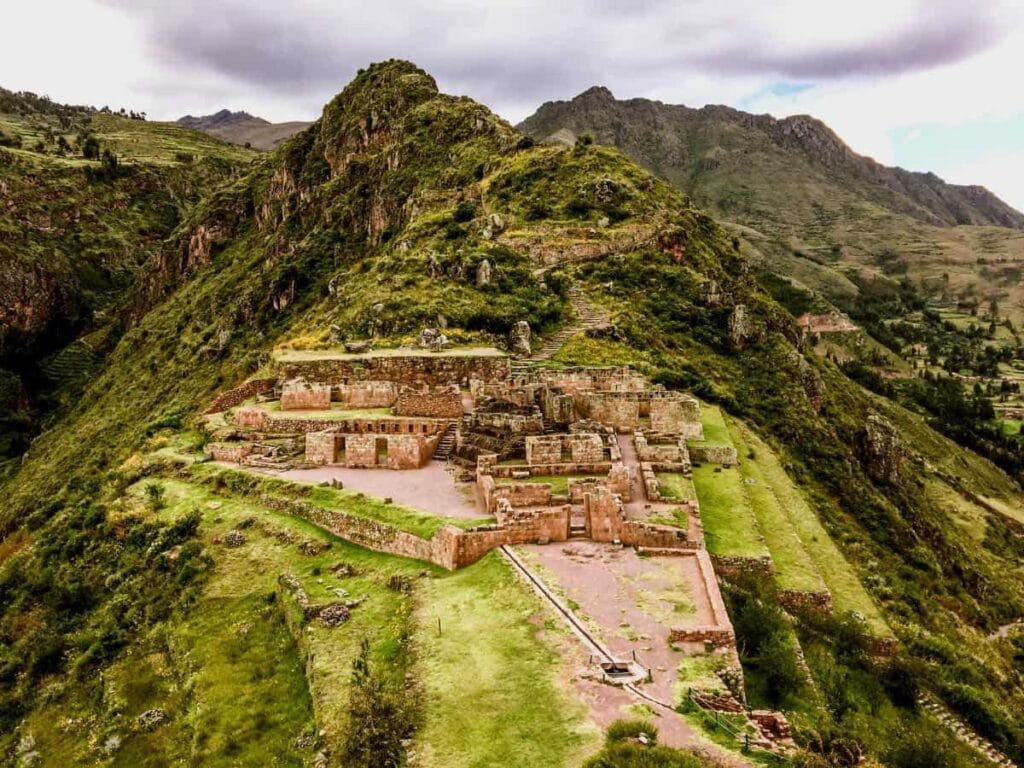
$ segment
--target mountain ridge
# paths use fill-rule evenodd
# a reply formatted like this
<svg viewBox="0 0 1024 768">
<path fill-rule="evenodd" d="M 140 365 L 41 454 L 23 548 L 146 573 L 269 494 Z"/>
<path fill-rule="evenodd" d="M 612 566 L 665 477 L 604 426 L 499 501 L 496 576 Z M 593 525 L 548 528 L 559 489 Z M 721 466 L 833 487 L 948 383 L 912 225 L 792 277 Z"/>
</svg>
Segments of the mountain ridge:
<svg viewBox="0 0 1024 768">
<path fill-rule="evenodd" d="M 640 112 L 638 131 L 653 130 L 658 122 L 699 122 L 705 125 L 712 120 L 726 121 L 747 129 L 760 131 L 779 147 L 799 150 L 810 160 L 826 167 L 854 173 L 863 181 L 886 188 L 898 210 L 928 223 L 942 225 L 985 224 L 1024 229 L 1024 215 L 980 185 L 958 185 L 947 183 L 931 172 L 917 172 L 883 165 L 854 151 L 824 122 L 810 115 L 795 115 L 783 118 L 749 113 L 724 105 L 708 105 L 698 108 L 641 98 L 618 100 L 608 87 L 597 85 L 589 88 L 568 101 L 547 101 L 517 127 L 538 138 L 546 138 L 556 131 L 551 127 L 592 129 L 601 136 L 614 135 L 616 143 L 637 159 L 625 143 L 629 112 Z M 671 177 L 672 157 L 666 165 L 658 164 L 658 171 Z M 639 158 L 647 165 L 653 164 L 655 158 Z"/>
<path fill-rule="evenodd" d="M 255 149 L 270 150 L 276 148 L 279 144 L 310 125 L 310 121 L 289 121 L 281 123 L 274 123 L 244 111 L 234 111 L 222 109 L 217 112 L 201 116 L 185 115 L 174 122 L 178 125 L 203 132 L 234 144 L 247 145 Z"/>
</svg>

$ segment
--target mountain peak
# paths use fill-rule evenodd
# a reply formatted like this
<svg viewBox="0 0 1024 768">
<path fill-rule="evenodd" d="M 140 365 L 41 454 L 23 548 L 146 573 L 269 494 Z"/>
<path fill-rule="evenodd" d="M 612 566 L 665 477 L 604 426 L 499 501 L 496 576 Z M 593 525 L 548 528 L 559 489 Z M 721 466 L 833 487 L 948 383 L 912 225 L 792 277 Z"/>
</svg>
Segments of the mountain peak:
<svg viewBox="0 0 1024 768">
<path fill-rule="evenodd" d="M 573 99 L 573 101 L 615 101 L 615 97 L 611 90 L 604 86 L 600 85 L 594 85 L 582 92 Z"/>
</svg>

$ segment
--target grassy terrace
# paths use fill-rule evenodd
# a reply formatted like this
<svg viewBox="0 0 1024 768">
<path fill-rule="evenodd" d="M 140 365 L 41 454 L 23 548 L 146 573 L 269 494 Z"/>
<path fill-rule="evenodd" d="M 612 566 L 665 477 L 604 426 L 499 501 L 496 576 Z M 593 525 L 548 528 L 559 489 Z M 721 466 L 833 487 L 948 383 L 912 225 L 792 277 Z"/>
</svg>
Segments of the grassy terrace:
<svg viewBox="0 0 1024 768">
<path fill-rule="evenodd" d="M 738 468 L 721 468 L 715 465 L 705 464 L 693 469 L 693 481 L 699 501 L 701 519 L 704 527 L 706 546 L 709 552 L 716 555 L 757 558 L 767 556 L 769 552 L 758 526 L 756 517 L 744 487 L 743 478 Z"/>
<path fill-rule="evenodd" d="M 273 358 L 278 361 L 343 360 L 360 360 L 385 357 L 427 357 L 431 358 L 446 357 L 507 357 L 507 353 L 492 347 L 455 347 L 436 352 L 417 348 L 400 347 L 388 349 L 377 349 L 364 353 L 348 353 L 343 348 L 302 350 L 284 349 L 275 350 L 272 354 Z"/>
<path fill-rule="evenodd" d="M 371 643 L 371 662 L 390 671 L 398 682 L 410 673 L 424 684 L 426 720 L 414 747 L 425 766 L 499 765 L 511 751 L 530 744 L 529 765 L 556 766 L 578 762 L 581 751 L 596 749 L 598 736 L 587 726 L 582 706 L 558 683 L 559 655 L 546 638 L 555 638 L 558 625 L 548 620 L 542 633 L 532 620 L 541 609 L 535 597 L 494 553 L 477 564 L 451 574 L 421 562 L 380 554 L 351 545 L 305 522 L 243 500 L 226 499 L 201 486 L 177 479 L 148 479 L 130 487 L 122 503 L 126 512 L 175 519 L 194 509 L 200 511 L 202 537 L 216 561 L 197 609 L 118 662 L 108 677 L 107 696 L 131 721 L 145 710 L 160 706 L 168 713 L 167 725 L 152 731 L 128 728 L 118 757 L 124 764 L 143 765 L 156 753 L 174 756 L 181 764 L 302 766 L 312 757 L 292 746 L 298 735 L 322 729 L 334 752 L 345 734 L 351 665 L 364 638 Z M 315 604 L 338 600 L 337 589 L 363 599 L 345 624 L 331 630 L 311 621 L 302 632 L 312 674 L 303 673 L 306 656 L 283 622 L 282 606 L 272 599 L 280 573 L 296 576 Z M 232 529 L 241 529 L 247 541 L 238 548 L 225 548 L 215 541 Z M 149 510 L 147 484 L 161 485 L 165 503 L 158 512 Z M 330 548 L 310 557 L 299 550 L 300 541 L 326 542 Z M 387 587 L 392 574 L 410 578 L 412 594 Z M 338 576 L 329 569 L 342 561 L 355 572 Z M 437 616 L 442 617 L 442 635 L 437 633 Z M 59 741 L 59 729 L 45 729 Z M 410 655 L 410 645 L 424 652 Z M 54 715 L 43 707 L 39 716 Z"/>
<path fill-rule="evenodd" d="M 732 445 L 732 440 L 722 412 L 717 406 L 709 405 L 701 402 L 701 417 L 704 433 L 704 439 L 700 441 L 688 441 L 690 445 L 707 446 Z"/>
<path fill-rule="evenodd" d="M 558 663 L 557 649 L 541 647 L 538 637 L 560 638 L 567 633 L 560 622 L 538 612 L 537 600 L 521 580 L 517 579 L 494 551 L 477 564 L 440 579 L 431 579 L 422 586 L 415 638 L 426 691 L 426 720 L 416 747 L 424 767 L 449 768 L 507 764 L 508 755 L 516 755 L 515 764 L 553 768 L 577 764 L 582 753 L 595 751 L 600 737 L 578 702 L 572 700 L 554 676 Z"/>
<path fill-rule="evenodd" d="M 680 501 L 697 501 L 697 495 L 693 480 L 687 475 L 680 473 L 658 473 L 657 477 L 659 484 L 659 491 L 662 496 L 669 499 Z"/>
<path fill-rule="evenodd" d="M 387 407 L 358 409 L 346 409 L 342 403 L 332 403 L 330 410 L 281 410 L 280 401 L 270 401 L 259 403 L 253 401 L 245 404 L 249 406 L 253 405 L 268 412 L 274 419 L 313 419 L 336 420 L 340 421 L 354 419 L 377 419 L 393 417 L 392 409 Z"/>
<path fill-rule="evenodd" d="M 194 465 L 189 471 L 198 479 L 204 480 L 215 488 L 231 493 L 242 493 L 250 496 L 262 493 L 292 498 L 298 497 L 324 508 L 383 523 L 428 540 L 447 523 L 464 529 L 491 522 L 493 518 L 468 519 L 443 517 L 429 514 L 398 504 L 389 504 L 380 499 L 346 489 L 338 489 L 291 481 L 241 470 L 227 469 L 207 463 Z"/>
<path fill-rule="evenodd" d="M 880 636 L 890 636 L 892 632 L 853 569 L 843 556 L 800 491 L 788 476 L 771 449 L 738 422 L 731 421 L 732 428 L 741 442 L 741 463 L 753 465 L 741 469 L 769 488 L 776 502 L 765 501 L 756 507 L 763 519 L 762 530 L 772 532 L 766 536 L 782 587 L 786 584 L 811 584 L 813 572 L 808 570 L 808 558 L 830 592 L 836 612 L 856 611 L 864 615 L 873 634 Z M 792 536 L 779 530 L 780 526 L 787 527 L 795 534 L 802 547 L 798 547 Z M 753 461 L 746 456 L 750 447 L 756 452 Z M 781 517 L 788 519 L 788 527 Z M 746 488 L 758 487 L 747 484 Z"/>
<path fill-rule="evenodd" d="M 741 459 L 739 470 L 744 481 L 744 491 L 760 527 L 773 560 L 776 580 L 780 589 L 789 590 L 823 592 L 826 588 L 823 580 L 788 516 L 781 506 L 773 488 L 767 481 L 761 468 L 764 464 L 775 459 L 769 449 L 745 428 L 733 421 L 731 432 Z M 752 450 L 755 458 L 749 459 Z"/>
</svg>

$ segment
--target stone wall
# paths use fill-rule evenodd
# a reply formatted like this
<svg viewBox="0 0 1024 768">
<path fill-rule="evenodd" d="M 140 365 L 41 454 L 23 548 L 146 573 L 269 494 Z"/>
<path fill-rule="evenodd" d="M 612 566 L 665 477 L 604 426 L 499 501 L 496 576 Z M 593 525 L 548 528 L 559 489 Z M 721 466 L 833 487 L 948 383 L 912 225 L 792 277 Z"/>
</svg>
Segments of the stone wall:
<svg viewBox="0 0 1024 768">
<path fill-rule="evenodd" d="M 779 603 L 788 610 L 813 609 L 821 611 L 827 614 L 831 614 L 833 610 L 832 596 L 828 591 L 818 592 L 791 590 L 784 590 L 779 592 Z"/>
<path fill-rule="evenodd" d="M 547 385 L 570 393 L 588 390 L 615 392 L 631 391 L 636 392 L 646 389 L 650 386 L 643 376 L 627 366 L 601 368 L 591 367 L 579 367 L 545 370 L 536 373 L 537 380 Z"/>
<path fill-rule="evenodd" d="M 253 449 L 252 442 L 210 442 L 205 447 L 205 452 L 212 460 L 224 462 L 238 463 L 251 454 Z"/>
<path fill-rule="evenodd" d="M 563 393 L 558 390 L 545 387 L 542 391 L 540 399 L 541 410 L 545 416 L 555 423 L 561 425 L 567 425 L 577 420 L 576 404 L 572 395 Z"/>
<path fill-rule="evenodd" d="M 311 384 L 304 382 L 287 382 L 282 387 L 280 402 L 280 407 L 282 411 L 293 410 L 329 410 L 331 406 L 331 386 L 316 384 Z"/>
<path fill-rule="evenodd" d="M 669 439 L 654 437 L 650 438 L 639 432 L 634 436 L 638 459 L 642 462 L 677 465 L 681 468 L 675 471 L 689 471 L 691 463 L 690 455 L 683 437 L 673 437 Z"/>
<path fill-rule="evenodd" d="M 544 430 L 543 417 L 538 408 L 528 414 L 509 412 L 474 412 L 469 418 L 467 430 L 471 432 L 485 432 L 493 434 L 511 435 L 542 434 Z"/>
<path fill-rule="evenodd" d="M 600 435 L 591 433 L 573 433 L 565 437 L 563 441 L 567 446 L 573 463 L 596 463 L 604 460 L 604 444 Z"/>
<path fill-rule="evenodd" d="M 701 463 L 718 464 L 725 466 L 735 466 L 738 462 L 737 452 L 733 446 L 698 446 L 690 445 L 688 449 L 691 462 Z"/>
<path fill-rule="evenodd" d="M 322 432 L 313 432 L 305 434 L 305 458 L 308 463 L 319 465 L 336 464 L 338 449 L 338 433 L 331 431 Z"/>
<path fill-rule="evenodd" d="M 587 418 L 615 428 L 619 432 L 624 433 L 637 429 L 640 424 L 640 400 L 633 393 L 601 392 L 585 392 L 580 395 L 582 410 Z"/>
<path fill-rule="evenodd" d="M 216 396 L 206 410 L 206 414 L 219 413 L 242 404 L 246 401 L 259 395 L 266 395 L 272 393 L 279 381 L 276 377 L 269 378 L 253 379 L 245 382 L 241 385 Z"/>
<path fill-rule="evenodd" d="M 406 390 L 399 393 L 395 405 L 395 415 L 406 416 L 426 417 L 444 419 L 460 419 L 464 413 L 461 392 L 457 389 L 448 389 L 435 391 L 419 392 Z"/>
<path fill-rule="evenodd" d="M 651 393 L 650 410 L 651 430 L 658 433 L 680 435 L 688 439 L 703 440 L 703 429 L 700 417 L 699 401 L 692 396 L 677 392 Z"/>
<path fill-rule="evenodd" d="M 542 435 L 540 436 L 529 436 L 525 438 L 526 461 L 527 465 L 538 464 L 554 464 L 562 462 L 563 442 L 562 437 L 557 435 Z"/>
<path fill-rule="evenodd" d="M 294 359 L 276 359 L 272 361 L 273 371 L 285 379 L 299 378 L 333 385 L 348 384 L 358 381 L 389 381 L 418 388 L 445 385 L 461 386 L 474 379 L 488 384 L 510 380 L 510 368 L 509 357 L 502 355 L 472 356 L 423 353 L 405 355 L 368 353 L 334 358 Z"/>
<path fill-rule="evenodd" d="M 584 499 L 584 515 L 587 527 L 586 532 L 592 540 L 600 542 L 611 542 L 619 540 L 619 533 L 620 523 L 623 518 L 621 499 L 604 488 L 598 488 L 592 493 L 586 495 Z"/>
<path fill-rule="evenodd" d="M 513 508 L 530 507 L 546 507 L 552 505 L 552 487 L 550 483 L 517 482 L 495 482 L 489 496 L 485 495 L 489 515 L 495 513 L 499 499 L 506 499 Z"/>
<path fill-rule="evenodd" d="M 687 531 L 670 526 L 658 525 L 641 521 L 623 520 L 620 526 L 619 539 L 624 544 L 642 549 L 655 550 L 679 550 L 692 551 L 700 548 L 701 543 L 689 540 Z"/>
<path fill-rule="evenodd" d="M 394 382 L 384 381 L 361 381 L 333 386 L 333 398 L 350 408 L 375 408 L 390 407 L 394 405 L 398 395 L 398 387 Z"/>
<path fill-rule="evenodd" d="M 446 421 L 421 418 L 400 417 L 388 418 L 339 419 L 321 418 L 281 418 L 256 407 L 245 407 L 234 410 L 227 419 L 236 426 L 274 434 L 302 434 L 327 430 L 332 430 L 347 434 L 414 434 L 431 435 L 443 431 L 446 426 Z"/>
<path fill-rule="evenodd" d="M 699 549 L 693 552 L 707 597 L 713 620 L 701 627 L 670 629 L 669 642 L 691 642 L 710 643 L 717 647 L 735 647 L 735 635 L 721 595 L 711 558 L 705 550 Z"/>
<path fill-rule="evenodd" d="M 241 428 L 260 430 L 264 430 L 268 429 L 270 419 L 268 413 L 261 408 L 253 407 L 238 407 L 227 416 L 227 421 Z"/>
<path fill-rule="evenodd" d="M 631 495 L 631 483 L 628 468 L 621 463 L 616 463 L 609 469 L 607 480 L 607 487 L 610 492 L 619 496 L 623 501 L 628 503 L 632 500 Z"/>
</svg>

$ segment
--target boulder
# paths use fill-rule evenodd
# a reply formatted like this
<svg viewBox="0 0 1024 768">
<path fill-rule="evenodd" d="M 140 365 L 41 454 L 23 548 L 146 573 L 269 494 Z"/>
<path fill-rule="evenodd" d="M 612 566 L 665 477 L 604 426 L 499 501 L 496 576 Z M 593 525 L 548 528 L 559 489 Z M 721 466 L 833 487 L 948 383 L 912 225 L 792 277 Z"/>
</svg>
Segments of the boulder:
<svg viewBox="0 0 1024 768">
<path fill-rule="evenodd" d="M 478 288 L 486 286 L 490 284 L 492 275 L 492 268 L 489 260 L 485 259 L 479 263 L 476 273 L 476 285 Z"/>
<path fill-rule="evenodd" d="M 532 353 L 531 344 L 531 331 L 529 325 L 526 321 L 517 321 L 513 327 L 510 336 L 511 351 L 514 355 L 523 356 L 528 356 Z"/>
<path fill-rule="evenodd" d="M 877 414 L 873 414 L 868 417 L 861 437 L 861 454 L 862 462 L 869 475 L 876 479 L 888 482 L 897 482 L 901 477 L 906 454 L 905 447 L 896 428 L 889 422 Z"/>
<path fill-rule="evenodd" d="M 223 537 L 222 542 L 226 547 L 235 548 L 242 546 L 246 540 L 244 534 L 240 531 L 233 529 L 225 533 Z"/>
<path fill-rule="evenodd" d="M 735 345 L 741 346 L 754 335 L 754 330 L 752 321 L 748 314 L 746 306 L 742 304 L 738 304 L 733 307 L 728 319 L 728 331 L 730 338 Z"/>
<path fill-rule="evenodd" d="M 140 727 L 146 730 L 151 730 L 162 724 L 166 719 L 166 715 L 164 711 L 160 709 L 151 709 L 144 712 L 138 716 L 138 722 Z"/>
<path fill-rule="evenodd" d="M 344 347 L 347 353 L 359 354 L 369 352 L 372 348 L 372 340 L 362 340 L 360 341 L 355 341 L 345 342 Z"/>
</svg>

